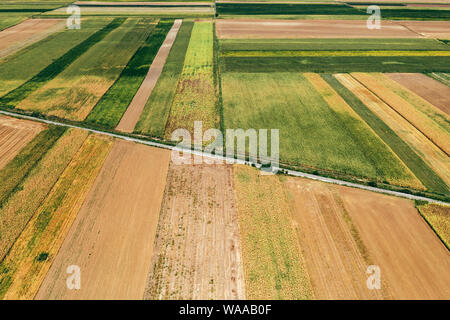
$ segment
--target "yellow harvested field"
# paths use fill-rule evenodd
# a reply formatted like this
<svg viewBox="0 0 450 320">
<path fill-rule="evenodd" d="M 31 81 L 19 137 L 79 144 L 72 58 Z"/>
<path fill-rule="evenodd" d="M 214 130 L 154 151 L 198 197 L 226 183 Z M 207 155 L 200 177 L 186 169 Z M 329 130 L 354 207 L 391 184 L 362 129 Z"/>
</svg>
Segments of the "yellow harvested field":
<svg viewBox="0 0 450 320">
<path fill-rule="evenodd" d="M 398 83 L 381 73 L 352 73 L 352 76 L 364 85 L 415 127 L 448 155 L 450 154 L 450 117 L 405 88 L 401 87 Z"/>
<path fill-rule="evenodd" d="M 38 164 L 32 169 L 23 183 L 20 190 L 13 194 L 2 207 L 0 210 L 0 234 L 2 235 L 0 239 L 0 260 L 2 260 L 16 240 L 40 205 L 45 199 L 52 188 L 60 176 L 84 142 L 88 134 L 85 130 L 71 129 L 64 134 L 44 156 Z"/>
<path fill-rule="evenodd" d="M 83 204 L 36 296 L 36 299 L 142 299 L 149 271 L 158 219 L 171 152 L 117 139 Z M 81 290 L 69 290 L 66 285 L 67 274 L 66 270 L 69 265 L 76 265 L 80 267 L 81 275 Z"/>
<path fill-rule="evenodd" d="M 111 139 L 100 136 L 92 135 L 85 140 L 83 145 L 63 173 L 45 200 L 31 219 L 24 230 L 0 265 L 0 269 L 4 270 L 2 275 L 6 280 L 7 286 L 2 288 L 3 299 L 30 299 L 34 298 L 64 239 L 76 216 L 112 145 Z"/>
<path fill-rule="evenodd" d="M 418 208 L 423 217 L 425 218 L 449 249 L 450 245 L 450 206 L 446 205 L 432 204 L 427 204 L 423 205 L 419 205 Z"/>
<path fill-rule="evenodd" d="M 17 119 L 5 116 L 0 116 L 0 170 L 21 151 L 24 146 L 28 144 L 39 132 L 43 130 L 46 126 L 40 123 Z"/>
<path fill-rule="evenodd" d="M 388 76 L 403 86 L 441 110 L 447 115 L 450 115 L 450 87 L 426 75 L 419 73 L 389 73 Z"/>
<path fill-rule="evenodd" d="M 411 187 L 419 190 L 424 188 L 420 181 L 417 179 L 411 171 L 401 160 L 383 141 L 372 129 L 345 101 L 331 86 L 316 73 L 304 73 L 305 78 L 310 82 L 324 99 L 332 110 L 338 114 L 342 115 L 343 123 L 350 126 L 358 126 L 359 134 L 361 138 L 364 134 L 366 136 L 365 143 L 369 147 L 371 144 L 373 152 L 378 152 L 381 157 L 383 157 L 382 161 L 390 163 L 398 163 L 398 166 L 402 168 L 402 173 L 397 172 L 397 175 L 387 175 L 387 171 L 383 172 L 383 179 L 395 185 Z M 385 147 L 381 150 L 376 148 L 375 141 L 383 147 Z M 349 123 L 351 119 L 353 123 Z"/>
<path fill-rule="evenodd" d="M 416 210 L 412 201 L 358 189 L 340 186 L 298 178 L 288 178 L 284 184 L 291 196 L 294 208 L 294 219 L 316 299 L 447 299 L 450 293 L 450 253 Z M 369 265 L 374 265 L 380 268 L 380 289 L 368 290 L 367 280 L 370 275 L 366 272 Z"/>
<path fill-rule="evenodd" d="M 450 185 L 450 160 L 448 156 L 412 125 L 395 111 L 362 85 L 349 74 L 336 74 L 335 77 L 345 86 L 350 90 L 373 112 L 381 119 L 423 159 L 445 182 L 448 185 Z"/>
<path fill-rule="evenodd" d="M 408 200 L 346 187 L 339 187 L 341 193 L 344 205 L 357 229 L 362 241 L 367 248 L 373 264 L 380 267 L 382 280 L 387 284 L 389 294 L 395 299 L 448 299 L 450 292 L 450 253 L 420 215 L 415 207 L 413 202 Z"/>
<path fill-rule="evenodd" d="M 302 254 L 303 248 L 299 247 L 296 231 L 294 228 L 291 209 L 287 200 L 285 191 L 279 177 L 274 175 L 260 175 L 260 170 L 237 164 L 234 168 L 234 181 L 241 237 L 246 293 L 247 299 L 312 299 L 313 295 L 309 277 Z"/>
<path fill-rule="evenodd" d="M 297 232 L 299 244 L 302 249 L 316 299 L 382 299 L 387 297 L 386 288 L 381 291 L 368 289 L 366 285 L 366 271 L 371 262 L 365 246 L 361 242 L 344 206 L 339 191 L 335 186 L 310 180 L 294 178 L 288 178 L 285 184 L 292 202 L 293 210 L 293 217 Z"/>
<path fill-rule="evenodd" d="M 238 218 L 235 198 L 233 190 L 233 178 L 232 165 L 178 165 L 171 163 L 159 221 L 151 272 L 146 292 L 145 299 L 245 299 L 245 288 L 241 252 Z"/>
</svg>

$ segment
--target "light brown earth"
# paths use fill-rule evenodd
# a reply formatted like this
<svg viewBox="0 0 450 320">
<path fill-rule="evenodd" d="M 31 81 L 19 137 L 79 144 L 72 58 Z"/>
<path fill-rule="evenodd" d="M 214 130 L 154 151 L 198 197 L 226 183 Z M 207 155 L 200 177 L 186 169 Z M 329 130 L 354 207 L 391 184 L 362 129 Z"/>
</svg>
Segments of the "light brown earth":
<svg viewBox="0 0 450 320">
<path fill-rule="evenodd" d="M 411 30 L 416 33 L 429 38 L 446 39 L 450 39 L 450 21 L 397 21 L 397 23 Z"/>
<path fill-rule="evenodd" d="M 387 73 L 389 77 L 408 89 L 412 91 L 435 106 L 449 115 L 450 115 L 450 88 L 442 83 L 431 78 L 423 74 L 419 73 Z"/>
<path fill-rule="evenodd" d="M 381 270 L 381 276 L 387 283 L 390 294 L 396 299 L 447 299 L 450 295 L 450 253 L 444 245 L 420 215 L 412 202 L 408 200 L 350 188 L 339 187 L 339 191 L 342 196 L 344 204 L 358 230 L 362 240 L 367 247 L 374 265 L 378 265 Z"/>
<path fill-rule="evenodd" d="M 41 131 L 46 127 L 40 123 L 17 119 L 0 115 L 0 170 L 11 160 Z"/>
<path fill-rule="evenodd" d="M 339 190 L 334 186 L 305 179 L 289 178 L 285 183 L 293 205 L 293 219 L 298 235 L 299 244 L 302 249 L 313 289 L 315 298 L 320 299 L 382 299 L 387 294 L 376 290 L 369 290 L 366 285 L 366 269 L 371 263 L 365 248 L 355 240 L 350 226 L 351 222 L 345 220 L 348 216 L 343 205 Z"/>
<path fill-rule="evenodd" d="M 65 25 L 65 20 L 59 19 L 28 19 L 23 22 L 0 32 L 0 58 L 13 53 L 24 47 L 44 38 L 50 34 L 62 29 Z"/>
<path fill-rule="evenodd" d="M 295 208 L 294 220 L 297 224 L 300 242 L 303 249 L 310 276 L 317 298 L 350 298 L 427 299 L 448 299 L 450 292 L 450 253 L 419 214 L 412 202 L 408 200 L 352 188 L 327 184 L 304 179 L 288 178 L 286 185 L 291 194 Z M 367 278 L 366 267 L 369 263 L 381 267 L 381 290 L 368 290 L 366 284 Z"/>
<path fill-rule="evenodd" d="M 177 165 L 171 162 L 158 228 L 154 254 L 145 299 L 245 299 L 244 280 L 241 252 L 239 226 L 233 187 L 232 167 L 228 165 Z"/>
<path fill-rule="evenodd" d="M 253 19 L 218 19 L 216 23 L 218 37 L 223 39 L 234 38 L 319 38 L 417 38 L 421 36 L 416 33 L 409 30 L 405 27 L 396 23 L 389 21 L 383 21 L 381 30 L 368 30 L 365 20 L 300 20 L 302 21 L 265 19 L 261 20 Z M 429 23 L 427 21 L 422 23 Z"/>
<path fill-rule="evenodd" d="M 152 92 L 161 74 L 167 58 L 170 52 L 172 46 L 176 38 L 179 29 L 182 23 L 182 19 L 177 19 L 168 33 L 165 40 L 161 46 L 151 65 L 149 70 L 145 78 L 116 128 L 117 130 L 130 133 L 133 131 L 146 103 Z"/>
<path fill-rule="evenodd" d="M 170 152 L 124 141 L 116 141 L 74 222 L 43 283 L 36 297 L 38 299 L 142 299 L 153 250 L 154 240 L 169 162 Z M 81 272 L 81 290 L 68 290 L 66 286 L 66 268 L 70 265 L 79 265 Z"/>
</svg>

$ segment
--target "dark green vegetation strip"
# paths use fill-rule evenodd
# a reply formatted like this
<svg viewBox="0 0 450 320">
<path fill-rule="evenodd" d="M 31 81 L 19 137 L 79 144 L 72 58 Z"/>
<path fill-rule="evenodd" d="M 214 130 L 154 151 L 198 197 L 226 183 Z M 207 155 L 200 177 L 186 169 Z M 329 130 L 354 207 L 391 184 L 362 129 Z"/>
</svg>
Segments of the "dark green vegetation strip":
<svg viewBox="0 0 450 320">
<path fill-rule="evenodd" d="M 183 68 L 185 57 L 194 23 L 190 21 L 183 21 L 182 25 L 178 32 L 176 39 L 172 47 L 160 77 L 150 97 L 136 126 L 135 133 L 144 134 L 156 137 L 163 137 L 166 124 L 176 89 L 179 76 Z"/>
<path fill-rule="evenodd" d="M 0 172 L 0 179 L 1 183 L 0 188 L 0 209 L 11 195 L 18 190 L 21 183 L 26 177 L 30 171 L 46 153 L 66 130 L 66 128 L 57 126 L 49 126 L 46 130 L 42 131 L 29 143 L 22 149 L 20 153 L 3 168 Z"/>
<path fill-rule="evenodd" d="M 69 65 L 96 43 L 103 39 L 107 34 L 121 25 L 126 19 L 124 18 L 117 18 L 103 28 L 95 33 L 60 57 L 24 84 L 13 90 L 6 95 L 0 98 L 0 107 L 13 108 L 22 100 L 49 81 L 56 77 L 60 73 Z"/>
<path fill-rule="evenodd" d="M 449 188 L 441 178 L 399 137 L 395 133 L 391 128 L 387 126 L 384 122 L 373 113 L 349 90 L 344 86 L 335 78 L 331 75 L 323 73 L 322 78 L 329 83 L 344 100 L 356 111 L 376 133 L 398 156 L 410 169 L 426 188 L 432 191 L 442 194 L 449 194 Z"/>
<path fill-rule="evenodd" d="M 385 19 L 404 19 L 425 20 L 446 20 L 450 19 L 450 10 L 445 10 L 423 9 L 381 9 L 381 17 Z"/>
<path fill-rule="evenodd" d="M 365 14 L 359 10 L 349 6 L 341 4 L 281 4 L 269 3 L 265 4 L 259 3 L 216 3 L 216 10 L 217 14 L 254 15 L 259 15 L 292 14 L 310 15 L 314 14 L 323 15 L 358 15 Z"/>
<path fill-rule="evenodd" d="M 156 27 L 147 38 L 144 44 L 140 47 L 124 69 L 118 79 L 94 108 L 89 115 L 86 121 L 90 123 L 109 128 L 116 127 L 140 86 L 146 75 L 153 60 L 166 37 L 168 32 L 173 24 L 173 20 L 167 20 L 165 21 L 160 21 Z"/>
<path fill-rule="evenodd" d="M 232 51 L 280 51 L 299 50 L 306 51 L 311 50 L 316 51 L 337 50 L 335 51 L 348 50 L 416 50 L 420 51 L 425 50 L 441 50 L 445 51 L 450 50 L 450 47 L 444 43 L 431 39 L 331 39 L 226 39 L 220 41 L 221 52 Z"/>
<path fill-rule="evenodd" d="M 387 57 L 381 56 L 334 56 L 332 57 L 222 57 L 223 69 L 226 72 L 282 72 L 286 71 L 293 72 L 320 72 L 331 73 L 354 72 L 401 72 L 418 73 L 441 72 L 450 72 L 450 57 L 446 56 L 393 56 Z"/>
</svg>

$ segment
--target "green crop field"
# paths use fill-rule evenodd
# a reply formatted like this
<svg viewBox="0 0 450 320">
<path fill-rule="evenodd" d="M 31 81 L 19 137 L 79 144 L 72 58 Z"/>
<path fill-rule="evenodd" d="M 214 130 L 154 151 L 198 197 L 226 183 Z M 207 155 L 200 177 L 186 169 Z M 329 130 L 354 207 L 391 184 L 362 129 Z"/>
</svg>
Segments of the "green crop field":
<svg viewBox="0 0 450 320">
<path fill-rule="evenodd" d="M 122 72 L 119 78 L 97 104 L 86 119 L 87 122 L 110 128 L 116 127 L 145 77 L 152 62 L 165 38 L 174 21 L 170 20 L 168 21 L 160 21 L 154 30 L 153 29 L 142 46 L 138 50 Z M 144 20 L 143 27 L 147 31 L 152 30 Z"/>
<path fill-rule="evenodd" d="M 0 10 L 0 31 L 15 25 L 23 21 L 32 15 L 32 13 L 27 13 L 17 12 L 19 13 L 13 12 L 1 12 Z"/>
<path fill-rule="evenodd" d="M 313 51 L 340 50 L 415 50 L 419 51 L 428 50 L 440 50 L 449 51 L 450 47 L 444 43 L 431 39 L 420 38 L 404 39 L 394 39 L 390 38 L 386 39 L 342 39 L 327 38 L 323 39 L 226 39 L 220 40 L 220 45 L 221 53 L 237 51 L 285 51 L 298 50 L 305 51 L 309 50 Z"/>
<path fill-rule="evenodd" d="M 222 80 L 223 110 L 224 116 L 224 128 L 253 128 L 280 129 L 280 162 L 294 166 L 302 166 L 330 170 L 338 174 L 381 180 L 400 180 L 407 181 L 413 179 L 399 161 L 379 139 L 369 131 L 364 122 L 345 111 L 337 112 L 333 111 L 324 99 L 303 75 L 292 73 L 224 73 Z"/>
<path fill-rule="evenodd" d="M 18 109 L 33 111 L 78 121 L 84 120 L 94 106 L 118 77 L 136 51 L 146 38 L 149 30 L 138 28 L 139 19 L 129 18 L 120 26 L 112 31 L 99 42 L 88 50 L 56 77 L 17 105 Z"/>
<path fill-rule="evenodd" d="M 270 15 L 287 14 L 292 15 L 296 14 L 307 15 L 312 15 L 316 14 L 325 15 L 360 15 L 363 13 L 359 10 L 343 4 L 281 4 L 243 3 L 216 3 L 216 9 L 218 16 L 230 14 L 237 15 L 261 15 L 266 14 Z"/>
<path fill-rule="evenodd" d="M 221 60 L 223 70 L 227 72 L 280 72 L 285 71 L 308 72 L 342 73 L 340 72 L 418 72 L 422 73 L 437 72 L 450 72 L 450 56 L 345 56 L 336 56 L 292 57 L 235 57 L 223 57 Z"/>
<path fill-rule="evenodd" d="M 69 48 L 69 46 L 73 46 L 71 49 L 60 56 L 50 56 L 50 59 L 42 59 L 46 63 L 52 62 L 37 73 L 31 73 L 24 71 L 30 63 L 30 61 L 35 61 L 46 50 L 51 50 L 53 46 L 58 47 L 59 38 L 55 39 L 59 34 L 52 38 L 45 39 L 35 45 L 23 50 L 29 50 L 28 54 L 21 52 L 18 53 L 19 57 L 12 63 L 5 63 L 0 66 L 6 68 L 10 74 L 9 79 L 13 84 L 7 82 L 2 85 L 7 88 L 2 87 L 4 91 L 16 88 L 0 98 L 0 107 L 14 108 L 20 101 L 24 99 L 34 91 L 41 87 L 54 78 L 88 49 L 101 40 L 110 32 L 123 23 L 123 19 L 115 19 L 101 29 L 92 34 L 78 33 L 81 38 L 75 37 L 75 42 L 69 41 L 68 45 L 61 46 L 65 50 L 58 53 L 60 54 Z M 32 76 L 28 81 L 24 81 L 17 87 L 17 77 L 21 77 L 23 71 L 28 77 Z M 67 33 L 60 36 L 70 39 Z M 41 68 L 46 64 L 38 63 L 39 68 Z M 32 68 L 34 72 L 40 70 Z M 74 46 L 77 42 L 80 42 Z"/>
<path fill-rule="evenodd" d="M 136 133 L 149 135 L 156 137 L 163 137 L 167 120 L 176 90 L 178 78 L 182 71 L 185 57 L 194 23 L 191 21 L 183 21 L 182 25 L 179 30 L 175 41 L 169 54 L 162 72 L 154 89 L 149 99 L 146 104 L 135 129 Z"/>
</svg>

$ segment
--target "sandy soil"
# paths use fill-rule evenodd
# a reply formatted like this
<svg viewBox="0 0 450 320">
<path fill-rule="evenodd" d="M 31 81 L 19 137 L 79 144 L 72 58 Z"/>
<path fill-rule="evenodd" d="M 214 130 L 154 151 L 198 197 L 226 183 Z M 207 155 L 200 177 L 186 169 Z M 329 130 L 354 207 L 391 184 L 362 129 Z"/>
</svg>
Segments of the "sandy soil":
<svg viewBox="0 0 450 320">
<path fill-rule="evenodd" d="M 397 21 L 398 24 L 402 25 L 415 32 L 426 37 L 432 38 L 445 39 L 450 39 L 450 21 Z"/>
<path fill-rule="evenodd" d="M 182 19 L 177 19 L 167 35 L 157 54 L 154 59 L 146 76 L 140 87 L 134 97 L 123 116 L 116 129 L 120 131 L 132 133 L 147 101 L 151 94 L 161 74 L 167 58 L 170 52 L 172 46 L 176 38 L 179 29 L 182 23 Z"/>
<path fill-rule="evenodd" d="M 176 165 L 172 163 L 170 167 L 160 218 L 155 246 L 155 253 L 152 260 L 152 267 L 145 298 L 150 299 L 244 299 L 245 295 L 238 220 L 233 189 L 232 167 L 224 165 Z"/>
<path fill-rule="evenodd" d="M 293 201 L 293 219 L 299 236 L 299 244 L 302 249 L 316 299 L 383 299 L 383 293 L 376 290 L 369 290 L 366 285 L 366 270 L 370 263 L 369 258 L 364 256 L 353 237 L 348 224 L 345 220 L 345 209 L 342 204 L 341 197 L 334 186 L 304 179 L 289 178 L 285 184 Z"/>
<path fill-rule="evenodd" d="M 450 88 L 447 86 L 423 74 L 419 73 L 389 73 L 388 76 L 403 86 L 412 91 L 435 106 L 449 115 L 450 115 Z"/>
<path fill-rule="evenodd" d="M 219 19 L 216 23 L 218 37 L 223 39 L 232 38 L 416 38 L 421 36 L 403 26 L 389 21 L 383 21 L 381 30 L 368 30 L 365 20 L 303 20 L 299 21 L 287 20 L 225 19 Z"/>
<path fill-rule="evenodd" d="M 27 46 L 44 38 L 50 34 L 62 29 L 65 25 L 65 20 L 59 19 L 29 19 L 21 23 L 10 28 L 8 28 L 0 32 L 0 58 L 13 53 L 26 46 Z"/>
<path fill-rule="evenodd" d="M 350 188 L 339 187 L 345 206 L 357 228 L 362 240 L 367 247 L 373 260 L 373 264 L 378 265 L 381 270 L 381 276 L 386 281 L 390 294 L 396 299 L 448 299 L 450 295 L 450 253 L 419 214 L 411 201 Z"/>
<path fill-rule="evenodd" d="M 412 201 L 362 190 L 302 179 L 288 178 L 286 185 L 292 196 L 295 207 L 294 219 L 299 230 L 299 240 L 304 250 L 309 273 L 315 290 L 316 298 L 349 298 L 426 299 L 441 299 L 448 298 L 450 293 L 450 253 L 415 209 Z M 366 284 L 367 279 L 366 268 L 368 264 L 379 266 L 381 271 L 381 290 L 368 290 Z"/>
<path fill-rule="evenodd" d="M 153 249 L 154 240 L 170 155 L 168 151 L 117 140 L 114 146 L 77 216 L 36 297 L 38 299 L 141 299 L 143 295 Z M 79 265 L 81 272 L 81 290 L 68 290 L 66 286 L 66 268 L 70 265 Z"/>
<path fill-rule="evenodd" d="M 4 116 L 0 116 L 0 170 L 21 151 L 39 132 L 45 128 L 43 124 Z"/>
</svg>

